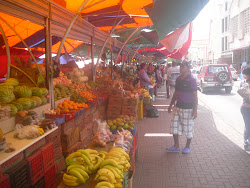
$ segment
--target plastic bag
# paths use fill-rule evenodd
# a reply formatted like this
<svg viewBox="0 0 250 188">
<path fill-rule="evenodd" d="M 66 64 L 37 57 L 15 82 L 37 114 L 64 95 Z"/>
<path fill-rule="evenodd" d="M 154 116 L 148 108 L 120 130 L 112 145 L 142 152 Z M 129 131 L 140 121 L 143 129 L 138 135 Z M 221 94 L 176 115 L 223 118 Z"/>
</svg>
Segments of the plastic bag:
<svg viewBox="0 0 250 188">
<path fill-rule="evenodd" d="M 16 124 L 16 132 L 14 136 L 15 138 L 22 139 L 26 138 L 28 139 L 32 139 L 37 137 L 40 136 L 39 130 L 38 128 L 40 127 L 36 126 L 24 126 L 21 124 Z"/>
<path fill-rule="evenodd" d="M 124 131 L 119 132 L 119 130 L 115 137 L 115 139 L 113 147 L 120 147 L 124 149 L 128 154 L 129 152 L 132 147 L 133 140 L 133 136 L 130 131 L 126 130 L 122 130 Z"/>
<path fill-rule="evenodd" d="M 108 128 L 108 126 L 106 122 L 101 122 L 100 120 L 96 120 L 98 125 L 98 128 L 93 140 L 93 144 L 97 146 L 105 147 L 107 143 L 111 141 L 111 138 L 112 134 Z"/>
</svg>

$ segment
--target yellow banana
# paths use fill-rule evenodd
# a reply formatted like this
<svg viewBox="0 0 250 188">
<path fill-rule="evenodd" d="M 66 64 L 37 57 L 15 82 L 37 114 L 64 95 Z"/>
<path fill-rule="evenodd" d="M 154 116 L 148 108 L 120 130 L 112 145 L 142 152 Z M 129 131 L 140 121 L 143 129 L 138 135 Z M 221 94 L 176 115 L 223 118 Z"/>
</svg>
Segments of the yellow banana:
<svg viewBox="0 0 250 188">
<path fill-rule="evenodd" d="M 94 166 L 93 169 L 96 170 L 99 168 L 101 163 L 102 163 L 103 159 L 102 158 L 98 158 L 97 162 Z"/>
<path fill-rule="evenodd" d="M 81 156 L 88 165 L 92 165 L 91 161 L 90 160 L 86 155 L 82 154 L 82 156 Z"/>
<path fill-rule="evenodd" d="M 114 186 L 116 188 L 123 188 L 123 187 L 122 183 L 115 183 Z"/>
<path fill-rule="evenodd" d="M 89 177 L 88 173 L 80 168 L 73 168 L 80 173 L 83 177 L 84 179 L 88 179 Z"/>
<path fill-rule="evenodd" d="M 117 183 L 122 183 L 123 181 L 123 179 L 116 179 Z"/>
<path fill-rule="evenodd" d="M 128 154 L 121 148 L 113 148 L 109 151 L 118 151 L 122 152 L 127 159 L 130 160 L 130 158 Z"/>
<path fill-rule="evenodd" d="M 77 151 L 87 156 L 91 162 L 91 157 L 89 152 L 83 149 L 80 149 Z"/>
<path fill-rule="evenodd" d="M 101 176 L 103 175 L 99 176 L 98 177 L 96 181 L 100 182 L 101 181 L 105 181 L 110 182 L 110 179 L 106 176 Z"/>
<path fill-rule="evenodd" d="M 67 168 L 67 172 L 72 168 L 80 168 L 85 171 L 86 171 L 86 168 L 82 165 L 75 164 L 73 165 L 69 165 Z"/>
<path fill-rule="evenodd" d="M 77 181 L 78 179 L 74 176 L 69 175 L 65 173 L 63 174 L 63 178 L 67 179 L 71 181 Z"/>
<path fill-rule="evenodd" d="M 102 158 L 104 159 L 106 155 L 107 154 L 101 153 L 97 154 Z"/>
<path fill-rule="evenodd" d="M 84 159 L 81 157 L 74 157 L 76 158 L 72 158 L 66 161 L 67 166 L 68 165 L 71 165 L 77 163 L 83 163 Z"/>
<path fill-rule="evenodd" d="M 107 166 L 102 167 L 108 169 L 109 170 L 114 174 L 115 178 L 121 178 L 120 174 L 116 172 L 117 171 L 113 168 L 116 168 L 109 165 L 105 165 Z"/>
<path fill-rule="evenodd" d="M 78 186 L 79 184 L 79 183 L 75 181 L 71 181 L 67 179 L 63 178 L 63 183 L 68 186 Z"/>
<path fill-rule="evenodd" d="M 98 154 L 98 151 L 90 149 L 84 149 L 90 154 Z"/>
<path fill-rule="evenodd" d="M 108 178 L 111 183 L 116 183 L 115 176 L 114 175 L 110 170 L 106 169 L 99 169 L 97 173 L 100 175 L 105 176 Z"/>
<path fill-rule="evenodd" d="M 118 165 L 118 169 L 123 170 L 125 168 L 121 165 Z"/>
<path fill-rule="evenodd" d="M 112 159 L 116 161 L 117 163 L 118 164 L 120 160 L 118 159 L 120 158 L 109 156 L 107 158 L 107 155 L 105 159 Z"/>
<path fill-rule="evenodd" d="M 69 172 L 69 174 L 74 176 L 78 178 L 79 179 L 81 183 L 85 183 L 85 181 L 86 181 L 83 177 L 77 170 L 73 169 L 72 168 Z"/>
<path fill-rule="evenodd" d="M 103 186 L 105 186 L 109 188 L 115 188 L 114 185 L 108 182 L 102 181 L 103 182 L 99 182 L 95 187 L 95 188 L 99 188 Z"/>
<path fill-rule="evenodd" d="M 67 161 L 73 158 L 80 157 L 83 155 L 79 152 L 73 152 L 75 153 L 71 153 L 65 160 Z"/>
<path fill-rule="evenodd" d="M 122 153 L 114 152 L 110 152 L 106 155 L 109 156 L 113 156 L 119 158 L 123 157 L 123 154 Z"/>
<path fill-rule="evenodd" d="M 110 165 L 116 167 L 118 167 L 119 169 L 119 167 L 116 161 L 112 159 L 104 159 L 106 160 L 102 161 L 101 165 L 99 166 L 102 167 L 106 165 Z"/>
</svg>

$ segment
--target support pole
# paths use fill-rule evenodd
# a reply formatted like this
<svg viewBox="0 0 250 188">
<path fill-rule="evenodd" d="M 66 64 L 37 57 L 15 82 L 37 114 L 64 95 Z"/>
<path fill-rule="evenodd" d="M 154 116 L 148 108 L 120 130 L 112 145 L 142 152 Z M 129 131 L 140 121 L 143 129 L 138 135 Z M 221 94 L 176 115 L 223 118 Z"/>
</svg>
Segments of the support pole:
<svg viewBox="0 0 250 188">
<path fill-rule="evenodd" d="M 118 54 L 116 59 L 116 63 L 118 63 L 118 59 L 123 49 L 129 40 L 139 29 L 140 28 L 136 28 L 126 40 L 123 44 Z"/>
<path fill-rule="evenodd" d="M 110 37 L 113 33 L 118 25 L 122 22 L 124 18 L 122 18 L 113 28 L 108 36 L 105 41 L 102 47 L 98 56 L 97 63 L 98 65 L 99 61 L 99 60 L 102 54 L 107 42 L 108 41 Z"/>
<path fill-rule="evenodd" d="M 65 41 L 71 29 L 75 22 L 75 21 L 78 17 L 83 8 L 86 4 L 88 1 L 89 0 L 85 0 L 80 7 L 78 11 L 74 17 L 72 19 L 66 30 L 66 32 L 65 32 L 63 37 L 61 41 L 60 47 L 59 47 L 55 61 L 57 63 L 58 63 L 61 51 Z"/>
<path fill-rule="evenodd" d="M 66 40 L 65 42 L 71 46 L 76 52 L 83 62 L 84 60 L 77 49 Z"/>
<path fill-rule="evenodd" d="M 51 30 L 51 5 L 49 2 L 49 15 L 47 19 L 46 17 L 45 24 L 46 24 L 45 29 L 45 46 L 46 44 L 45 53 L 46 71 L 46 85 L 49 90 L 49 102 L 51 105 L 51 109 L 55 109 L 54 93 L 53 82 L 53 78 L 52 71 L 53 73 L 52 66 L 53 68 L 52 59 L 52 55 L 51 57 L 52 51 L 52 47 Z"/>
<path fill-rule="evenodd" d="M 111 74 L 111 78 L 113 81 L 113 55 L 112 48 L 113 46 L 111 44 L 111 60 L 110 64 Z"/>
<path fill-rule="evenodd" d="M 5 34 L 1 25 L 0 26 L 0 31 L 2 35 L 5 45 L 6 52 L 7 58 L 7 78 L 10 78 L 10 66 L 11 64 L 10 51 L 6 35 Z"/>
<path fill-rule="evenodd" d="M 95 83 L 95 77 L 96 73 L 94 61 L 94 46 L 93 37 L 91 37 L 91 53 L 92 67 L 92 79 Z"/>
</svg>

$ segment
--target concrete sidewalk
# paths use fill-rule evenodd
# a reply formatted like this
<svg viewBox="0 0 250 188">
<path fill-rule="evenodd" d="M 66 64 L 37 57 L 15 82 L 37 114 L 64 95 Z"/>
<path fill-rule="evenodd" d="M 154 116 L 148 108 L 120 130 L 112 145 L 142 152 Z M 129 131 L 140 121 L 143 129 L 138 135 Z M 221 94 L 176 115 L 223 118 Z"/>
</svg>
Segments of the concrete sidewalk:
<svg viewBox="0 0 250 188">
<path fill-rule="evenodd" d="M 160 113 L 160 118 L 145 118 L 138 123 L 138 158 L 136 164 L 136 171 L 133 177 L 133 188 L 158 188 L 181 187 L 195 187 L 199 188 L 204 187 L 210 188 L 217 187 L 239 187 L 250 188 L 250 155 L 243 150 L 242 141 L 242 135 L 232 129 L 221 121 L 203 104 L 199 104 L 198 111 L 198 116 L 195 122 L 195 133 L 191 145 L 191 152 L 188 156 L 181 153 L 167 153 L 165 148 L 173 145 L 173 139 L 170 133 L 170 115 L 167 110 L 170 99 L 166 99 L 165 87 L 163 85 L 162 89 L 158 90 L 156 100 L 153 104 L 157 107 Z M 185 136 L 181 136 L 180 143 L 182 148 L 185 146 L 186 140 Z"/>
</svg>

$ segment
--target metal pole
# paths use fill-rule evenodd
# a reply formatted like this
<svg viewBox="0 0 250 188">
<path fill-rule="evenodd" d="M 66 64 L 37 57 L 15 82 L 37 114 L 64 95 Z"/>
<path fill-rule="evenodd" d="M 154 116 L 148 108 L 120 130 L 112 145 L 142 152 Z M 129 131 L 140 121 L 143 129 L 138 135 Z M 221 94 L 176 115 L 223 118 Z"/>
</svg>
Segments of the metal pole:
<svg viewBox="0 0 250 188">
<path fill-rule="evenodd" d="M 51 30 L 51 5 L 49 2 L 49 15 L 47 19 L 46 17 L 45 35 L 45 44 L 46 46 L 45 51 L 46 69 L 47 87 L 49 90 L 49 97 L 50 95 L 49 101 L 51 105 L 51 109 L 55 109 L 54 93 L 53 82 L 53 78 L 52 71 L 53 73 L 52 66 L 53 68 L 52 58 L 51 53 L 52 55 L 52 47 Z"/>
<path fill-rule="evenodd" d="M 92 66 L 92 79 L 95 83 L 95 76 L 96 74 L 94 60 L 94 48 L 93 37 L 91 37 L 91 52 Z"/>
<path fill-rule="evenodd" d="M 113 81 L 113 53 L 112 48 L 113 46 L 111 44 L 111 60 L 110 64 L 111 74 L 111 78 Z"/>
<path fill-rule="evenodd" d="M 126 40 L 123 44 L 118 54 L 116 59 L 116 63 L 118 63 L 118 59 L 120 54 L 121 54 L 121 50 L 122 51 L 124 47 L 132 36 L 140 29 L 138 28 L 136 28 Z"/>
<path fill-rule="evenodd" d="M 67 51 L 65 45 L 63 45 L 63 47 L 64 49 L 67 62 L 69 61 L 69 59 Z"/>
<path fill-rule="evenodd" d="M 55 61 L 57 63 L 58 63 L 60 54 L 64 43 L 71 29 L 74 24 L 75 21 L 79 15 L 83 8 L 86 4 L 88 1 L 89 0 L 85 0 L 80 7 L 78 11 L 72 19 L 65 32 L 63 37 L 59 48 L 57 54 Z"/>
<path fill-rule="evenodd" d="M 110 37 L 113 33 L 117 26 L 122 22 L 124 18 L 122 18 L 115 26 L 114 28 L 113 26 L 113 28 L 108 36 L 105 41 L 102 47 L 98 56 L 97 63 L 98 65 L 99 61 L 99 60 L 101 56 L 107 42 Z"/>
<path fill-rule="evenodd" d="M 77 49 L 66 40 L 65 42 L 71 46 L 76 52 L 83 62 L 84 60 Z"/>
<path fill-rule="evenodd" d="M 3 29 L 1 25 L 0 26 L 0 31 L 2 35 L 5 45 L 6 52 L 7 58 L 7 78 L 10 78 L 10 63 L 11 65 L 10 51 L 7 39 Z"/>
</svg>

